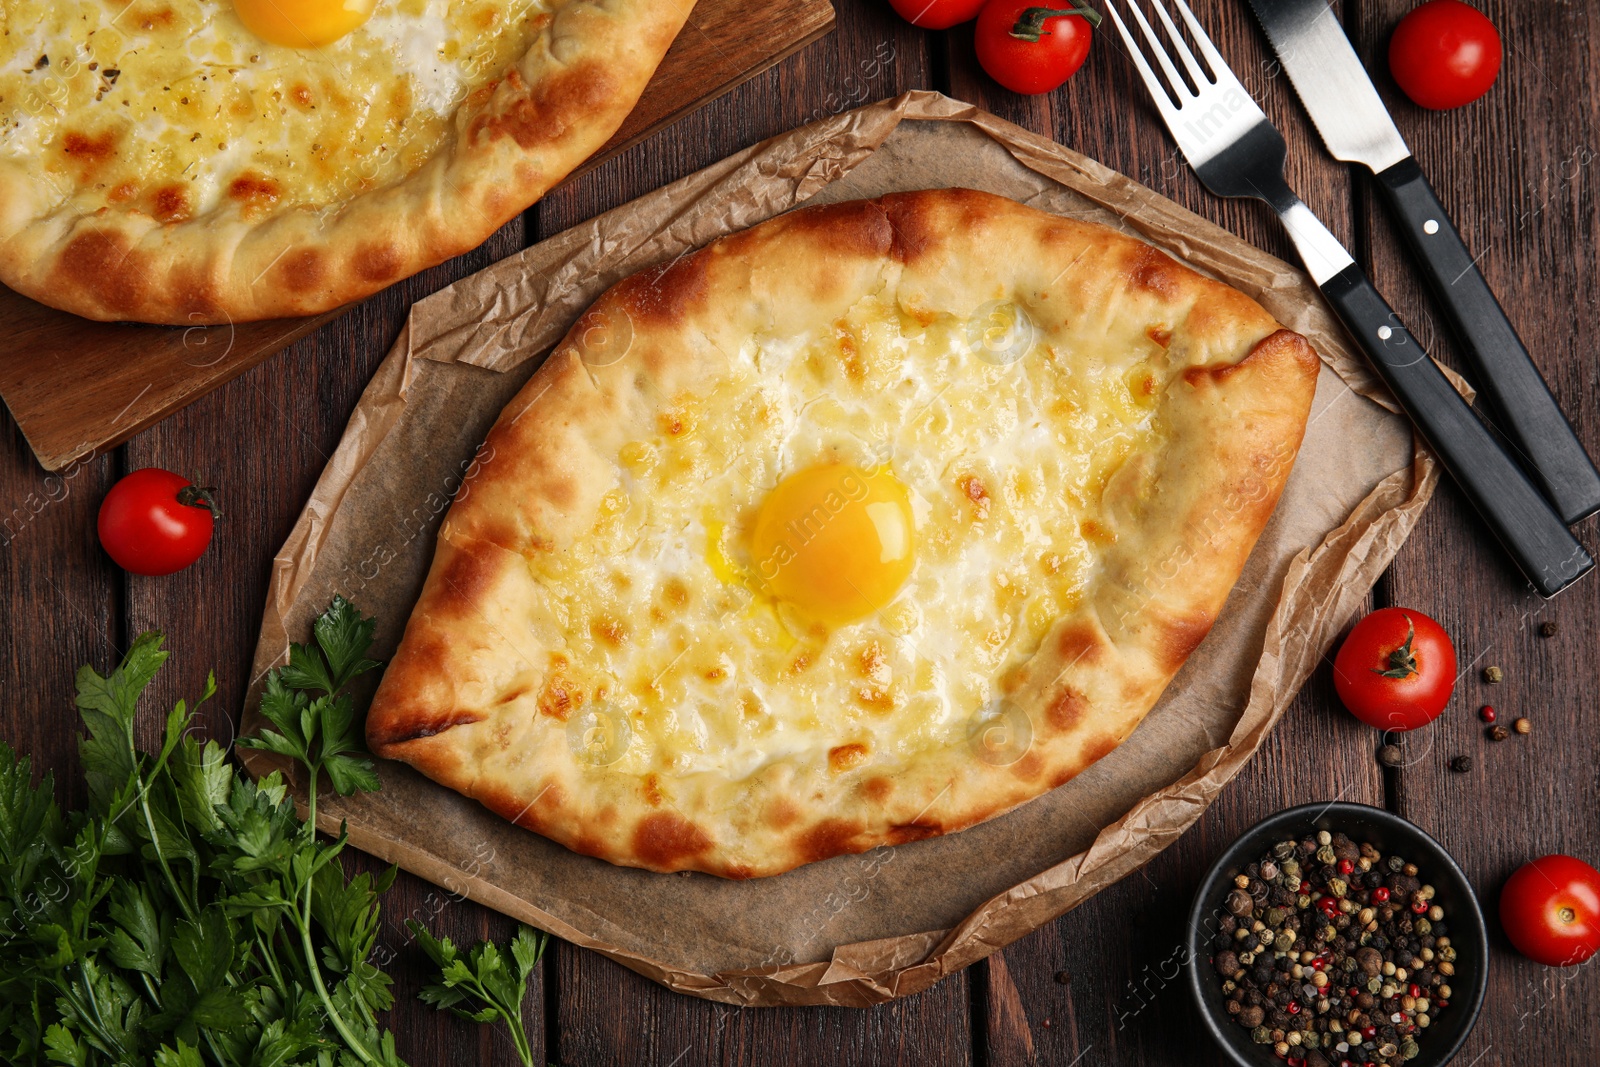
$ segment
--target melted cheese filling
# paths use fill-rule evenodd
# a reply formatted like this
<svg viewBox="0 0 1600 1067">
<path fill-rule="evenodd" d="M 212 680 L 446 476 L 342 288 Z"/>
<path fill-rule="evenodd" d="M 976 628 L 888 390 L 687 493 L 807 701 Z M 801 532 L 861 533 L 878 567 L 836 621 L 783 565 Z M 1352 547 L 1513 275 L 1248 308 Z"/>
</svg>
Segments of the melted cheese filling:
<svg viewBox="0 0 1600 1067">
<path fill-rule="evenodd" d="M 1031 657 L 1054 622 L 1081 602 L 1096 577 L 1098 553 L 1115 535 L 1102 516 L 1101 491 L 1128 457 L 1160 450 L 1165 437 L 1159 402 L 1169 374 L 1165 349 L 1135 324 L 1110 326 L 1128 333 L 1084 339 L 1074 351 L 1038 342 L 1010 304 L 976 327 L 946 316 L 926 325 L 872 296 L 818 337 L 755 339 L 730 356 L 732 372 L 703 395 L 683 396 L 652 436 L 622 448 L 616 479 L 589 538 L 531 562 L 566 636 L 537 697 L 540 712 L 568 717 L 570 740 L 586 763 L 635 774 L 716 771 L 737 781 L 770 761 L 827 754 L 836 773 L 878 756 L 905 757 L 969 740 L 1001 708 L 1007 671 Z M 908 489 L 916 525 L 914 567 L 892 601 L 862 620 L 829 627 L 794 612 L 765 590 L 751 554 L 751 530 L 769 493 L 787 476 L 822 462 L 889 471 Z"/>
<path fill-rule="evenodd" d="M 135 0 L 131 3 L 0 0 L 0 158 L 25 162 L 55 187 L 58 206 L 70 200 L 87 212 L 108 205 L 141 211 L 164 222 L 180 221 L 234 203 L 257 211 L 304 205 L 330 205 L 400 180 L 418 168 L 452 135 L 455 109 L 525 54 L 559 0 L 383 0 L 367 23 L 324 48 L 291 48 L 269 43 L 247 30 L 229 0 Z"/>
</svg>

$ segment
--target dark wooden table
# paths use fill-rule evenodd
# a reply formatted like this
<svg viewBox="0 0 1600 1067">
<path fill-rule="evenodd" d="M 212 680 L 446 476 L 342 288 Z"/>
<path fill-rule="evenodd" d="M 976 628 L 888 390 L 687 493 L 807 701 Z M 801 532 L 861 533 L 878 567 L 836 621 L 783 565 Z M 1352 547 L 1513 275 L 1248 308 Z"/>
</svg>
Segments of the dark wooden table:
<svg viewBox="0 0 1600 1067">
<path fill-rule="evenodd" d="M 560 1064 L 1048 1064 L 1216 1062 L 1180 981 L 1182 916 L 1201 871 L 1229 839 L 1259 818 L 1287 805 L 1335 797 L 1388 807 L 1423 825 L 1458 856 L 1491 913 L 1502 881 L 1523 860 L 1559 850 L 1600 862 L 1600 748 L 1592 728 L 1600 659 L 1600 579 L 1592 578 L 1550 605 L 1528 593 L 1448 485 L 1372 595 L 1372 606 L 1407 604 L 1439 618 L 1456 638 L 1464 670 L 1450 711 L 1430 729 L 1406 740 L 1406 766 L 1387 772 L 1373 760 L 1380 738 L 1339 709 L 1325 669 L 1310 683 L 1259 755 L 1189 832 L 1146 868 L 1061 919 L 925 993 L 877 1009 L 735 1010 L 671 993 L 594 954 L 557 944 L 546 959 L 525 1020 L 538 1052 Z M 1104 161 L 1287 259 L 1291 252 L 1261 205 L 1216 200 L 1199 187 L 1154 117 L 1114 36 L 1101 36 L 1085 69 L 1055 95 L 1021 99 L 987 82 L 973 59 L 970 27 L 930 34 L 901 23 L 882 0 L 839 0 L 838 32 L 545 200 L 475 253 L 398 285 L 115 452 L 47 478 L 6 416 L 0 416 L 0 693 L 0 736 L 55 772 L 65 801 L 81 803 L 70 682 L 79 663 L 111 664 L 140 630 L 166 629 L 173 652 L 159 698 L 195 693 L 214 664 L 222 689 L 205 714 L 212 735 L 229 740 L 244 697 L 272 556 L 289 530 L 371 372 L 391 345 L 410 302 L 507 254 L 767 137 L 828 113 L 918 87 L 939 88 Z M 1594 269 L 1600 217 L 1590 165 L 1600 151 L 1600 7 L 1571 0 L 1481 0 L 1507 40 L 1506 69 L 1486 100 L 1451 114 L 1422 113 L 1380 79 L 1397 121 L 1592 452 L 1600 453 L 1600 273 Z M 1434 355 L 1453 362 L 1448 336 L 1362 176 L 1325 156 L 1241 0 L 1196 0 L 1194 6 L 1247 86 L 1289 138 L 1292 179 L 1306 200 L 1349 245 Z M 1459 1063 L 1588 1064 L 1600 1045 L 1600 973 L 1545 969 L 1517 956 L 1492 921 L 1494 954 L 1486 1009 Z M 124 576 L 97 547 L 93 522 L 101 496 L 120 474 L 154 464 L 219 483 L 231 515 L 204 560 L 167 580 Z M 509 936 L 510 921 L 405 874 L 385 902 L 385 939 L 396 947 L 397 1008 L 388 1020 L 412 1064 L 517 1063 L 509 1041 L 416 1005 L 420 955 L 404 946 L 403 919 L 414 915 L 458 940 Z M 1344 0 L 1343 18 L 1370 61 L 1411 0 Z M 1486 701 L 1534 722 L 1531 736 L 1487 742 L 1475 712 Z M 1489 663 L 1505 668 L 1505 682 L 1491 689 L 1478 674 Z M 1455 754 L 1475 757 L 1470 774 L 1446 771 Z M 1544 621 L 1559 623 L 1556 637 L 1538 636 Z"/>
</svg>

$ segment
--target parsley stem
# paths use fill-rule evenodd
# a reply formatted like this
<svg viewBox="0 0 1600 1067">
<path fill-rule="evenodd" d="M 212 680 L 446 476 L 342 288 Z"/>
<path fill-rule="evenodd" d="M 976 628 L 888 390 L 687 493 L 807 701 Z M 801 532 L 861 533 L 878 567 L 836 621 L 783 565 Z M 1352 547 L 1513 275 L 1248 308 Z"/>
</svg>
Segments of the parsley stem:
<svg viewBox="0 0 1600 1067">
<path fill-rule="evenodd" d="M 303 912 L 296 908 L 295 917 L 312 982 L 332 1024 L 349 1047 L 364 1064 L 381 1067 L 380 1062 L 353 1033 L 333 1002 L 322 979 L 321 969 L 311 935 L 312 897 L 315 873 L 306 878 Z M 307 806 L 308 812 L 305 825 L 309 836 L 314 839 L 316 832 L 316 809 L 319 765 L 308 764 Z"/>
<path fill-rule="evenodd" d="M 524 1064 L 532 1067 L 534 1060 L 530 1044 L 522 1023 L 520 1011 L 516 1011 L 505 1014 L 513 1041 Z"/>
<path fill-rule="evenodd" d="M 261 959 L 272 979 L 275 989 L 282 998 L 287 1001 L 289 996 L 289 992 L 278 965 L 275 954 L 268 943 L 264 941 L 259 933 L 254 937 Z"/>
<path fill-rule="evenodd" d="M 105 1025 L 101 1008 L 92 981 L 83 965 L 79 965 L 78 972 L 85 998 L 82 1003 L 87 1006 L 92 1017 L 83 1019 L 106 1050 L 121 1059 L 127 1055 L 120 1042 L 108 1033 Z"/>
<path fill-rule="evenodd" d="M 191 922 L 198 922 L 197 913 L 180 886 L 167 861 L 161 846 L 161 838 L 153 822 L 153 815 L 148 802 L 148 792 L 151 787 L 138 768 L 139 754 L 133 737 L 131 719 L 126 737 L 135 762 L 135 779 L 139 787 L 139 805 L 158 864 L 174 896 L 182 909 L 187 920 Z"/>
</svg>

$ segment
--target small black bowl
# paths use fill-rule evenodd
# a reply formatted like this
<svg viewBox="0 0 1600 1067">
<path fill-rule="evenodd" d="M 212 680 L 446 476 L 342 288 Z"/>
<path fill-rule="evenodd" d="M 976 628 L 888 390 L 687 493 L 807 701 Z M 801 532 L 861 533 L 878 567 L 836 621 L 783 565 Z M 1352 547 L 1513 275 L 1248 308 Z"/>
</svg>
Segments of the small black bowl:
<svg viewBox="0 0 1600 1067">
<path fill-rule="evenodd" d="M 1478 1020 L 1487 985 L 1488 942 L 1482 911 L 1465 875 L 1444 848 L 1415 824 L 1384 810 L 1355 803 L 1313 803 L 1285 810 L 1263 820 L 1237 839 L 1216 861 L 1203 878 L 1189 913 L 1188 948 L 1190 986 L 1202 1018 L 1218 1044 L 1238 1067 L 1282 1067 L 1271 1046 L 1254 1044 L 1248 1031 L 1226 1014 L 1222 982 L 1211 963 L 1217 918 L 1232 881 L 1249 863 L 1259 860 L 1278 841 L 1303 838 L 1322 830 L 1344 833 L 1358 843 L 1370 843 L 1386 854 L 1398 854 L 1419 867 L 1421 881 L 1435 887 L 1435 902 L 1445 909 L 1449 940 L 1458 953 L 1450 983 L 1453 995 L 1437 1022 L 1416 1035 L 1420 1052 L 1406 1067 L 1442 1067 L 1453 1058 Z"/>
</svg>

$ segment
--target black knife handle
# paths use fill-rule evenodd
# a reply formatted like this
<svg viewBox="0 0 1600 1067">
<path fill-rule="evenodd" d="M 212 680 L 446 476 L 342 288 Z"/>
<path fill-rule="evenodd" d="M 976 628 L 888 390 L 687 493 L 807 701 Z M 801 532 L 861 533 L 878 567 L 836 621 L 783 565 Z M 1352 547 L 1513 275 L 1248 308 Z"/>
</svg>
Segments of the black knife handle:
<svg viewBox="0 0 1600 1067">
<path fill-rule="evenodd" d="M 1321 286 L 1323 293 L 1488 526 L 1542 596 L 1551 597 L 1595 566 L 1592 558 L 1419 345 L 1361 271 L 1353 264 Z"/>
<path fill-rule="evenodd" d="M 1401 230 L 1428 277 L 1433 290 L 1446 309 L 1473 370 L 1474 381 L 1491 406 L 1496 425 L 1523 460 L 1559 514 L 1570 526 L 1600 509 L 1600 475 L 1571 427 L 1416 161 L 1409 158 L 1378 174 L 1379 184 L 1402 222 Z"/>
</svg>

